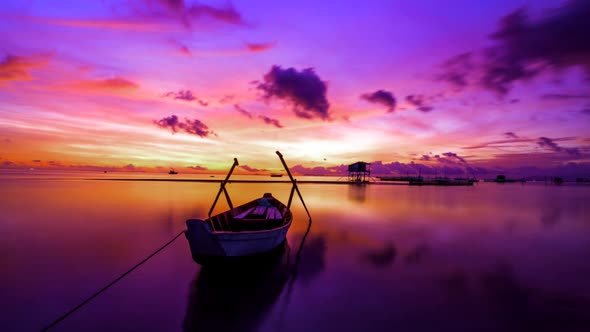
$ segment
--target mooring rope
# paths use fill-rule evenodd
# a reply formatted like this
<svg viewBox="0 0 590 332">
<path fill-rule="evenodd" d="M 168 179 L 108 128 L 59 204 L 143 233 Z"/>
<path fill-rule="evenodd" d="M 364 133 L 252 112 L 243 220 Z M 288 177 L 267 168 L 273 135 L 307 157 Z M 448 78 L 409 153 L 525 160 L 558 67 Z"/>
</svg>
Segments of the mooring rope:
<svg viewBox="0 0 590 332">
<path fill-rule="evenodd" d="M 131 268 L 98 291 L 93 294 L 89 297 L 73 308 L 58 318 L 41 330 L 42 332 L 47 331 L 88 303 L 96 297 L 122 279 L 127 275 L 150 259 L 171 244 L 186 231 L 183 230 L 173 238 L 161 247 Z"/>
</svg>

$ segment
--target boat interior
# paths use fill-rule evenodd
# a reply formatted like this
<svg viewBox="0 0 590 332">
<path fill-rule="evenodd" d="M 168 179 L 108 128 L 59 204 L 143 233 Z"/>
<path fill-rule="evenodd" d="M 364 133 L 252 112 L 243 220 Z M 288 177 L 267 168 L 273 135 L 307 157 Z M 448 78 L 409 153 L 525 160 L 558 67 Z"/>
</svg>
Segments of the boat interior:
<svg viewBox="0 0 590 332">
<path fill-rule="evenodd" d="M 211 217 L 208 221 L 215 232 L 230 232 L 255 231 L 271 229 L 283 226 L 290 222 L 292 218 L 291 213 L 284 204 L 273 197 L 269 194 L 265 194 L 263 197 L 252 201 Z"/>
</svg>

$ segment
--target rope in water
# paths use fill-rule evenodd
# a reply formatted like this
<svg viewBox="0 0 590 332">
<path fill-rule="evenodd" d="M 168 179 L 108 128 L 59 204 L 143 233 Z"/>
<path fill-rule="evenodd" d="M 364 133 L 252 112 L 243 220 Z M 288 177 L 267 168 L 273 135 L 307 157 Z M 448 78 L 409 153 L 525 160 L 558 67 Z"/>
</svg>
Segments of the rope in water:
<svg viewBox="0 0 590 332">
<path fill-rule="evenodd" d="M 96 297 L 122 279 L 127 275 L 150 259 L 171 244 L 185 232 L 185 230 L 183 230 L 173 238 L 161 247 L 131 268 L 98 291 L 64 314 L 58 318 L 41 330 L 42 332 L 47 331 L 62 321 L 82 307 L 88 303 Z"/>
</svg>

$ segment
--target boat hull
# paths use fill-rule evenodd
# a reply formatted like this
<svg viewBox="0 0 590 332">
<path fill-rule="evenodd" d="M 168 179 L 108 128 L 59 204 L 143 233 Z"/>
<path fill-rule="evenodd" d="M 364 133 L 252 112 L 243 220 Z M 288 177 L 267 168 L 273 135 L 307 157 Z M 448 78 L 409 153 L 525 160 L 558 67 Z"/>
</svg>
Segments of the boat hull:
<svg viewBox="0 0 590 332">
<path fill-rule="evenodd" d="M 188 241 L 193 259 L 200 264 L 217 259 L 231 258 L 235 259 L 259 255 L 272 251 L 283 244 L 286 238 L 286 235 L 291 224 L 290 222 L 278 228 L 260 231 L 230 232 L 214 232 L 207 221 L 196 219 L 190 219 L 186 221 L 187 225 L 187 230 L 185 235 Z"/>
</svg>

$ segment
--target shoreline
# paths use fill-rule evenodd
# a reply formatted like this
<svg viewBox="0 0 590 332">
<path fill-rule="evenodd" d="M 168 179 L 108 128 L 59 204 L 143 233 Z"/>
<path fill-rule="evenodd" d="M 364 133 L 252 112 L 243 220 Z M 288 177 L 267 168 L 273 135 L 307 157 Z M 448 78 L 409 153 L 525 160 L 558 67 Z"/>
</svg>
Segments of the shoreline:
<svg viewBox="0 0 590 332">
<path fill-rule="evenodd" d="M 86 178 L 82 180 L 99 181 L 126 181 L 149 182 L 194 182 L 217 183 L 223 182 L 223 180 L 217 179 L 169 179 L 147 178 L 136 178 L 138 179 L 130 178 Z M 408 183 L 396 182 L 365 182 L 343 181 L 308 180 L 296 180 L 296 184 L 344 184 L 349 185 L 353 184 L 362 185 L 368 184 L 389 185 L 408 185 Z M 291 181 L 279 180 L 254 180 L 239 179 L 235 180 L 228 180 L 228 183 L 278 183 L 291 184 Z"/>
</svg>

